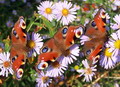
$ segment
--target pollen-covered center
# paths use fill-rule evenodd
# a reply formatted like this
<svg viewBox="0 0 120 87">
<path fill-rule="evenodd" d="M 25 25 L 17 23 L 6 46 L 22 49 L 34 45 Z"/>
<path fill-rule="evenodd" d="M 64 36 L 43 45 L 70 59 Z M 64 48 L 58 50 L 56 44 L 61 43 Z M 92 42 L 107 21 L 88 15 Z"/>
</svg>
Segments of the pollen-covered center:
<svg viewBox="0 0 120 87">
<path fill-rule="evenodd" d="M 54 68 L 56 68 L 60 67 L 60 65 L 58 61 L 56 61 L 51 64 Z"/>
<path fill-rule="evenodd" d="M 6 68 L 10 66 L 10 62 L 9 61 L 5 61 L 3 64 L 4 67 Z"/>
<path fill-rule="evenodd" d="M 112 53 L 110 51 L 109 53 L 109 48 L 106 48 L 104 52 L 104 55 L 108 57 L 111 57 Z"/>
<path fill-rule="evenodd" d="M 91 68 L 87 68 L 85 71 L 85 73 L 89 75 L 90 74 L 92 73 L 92 69 Z"/>
<path fill-rule="evenodd" d="M 51 14 L 52 13 L 52 9 L 50 8 L 46 8 L 45 11 L 47 14 Z"/>
<path fill-rule="evenodd" d="M 118 40 L 114 42 L 114 44 L 115 48 L 120 49 L 120 40 Z"/>
<path fill-rule="evenodd" d="M 34 48 L 35 46 L 35 42 L 33 40 L 29 40 L 27 43 L 27 46 L 31 48 Z"/>
<path fill-rule="evenodd" d="M 69 10 L 65 8 L 62 10 L 62 12 L 63 16 L 67 16 L 69 14 Z"/>
<path fill-rule="evenodd" d="M 49 80 L 49 77 L 48 76 L 44 76 L 41 78 L 44 84 L 45 83 Z"/>
</svg>

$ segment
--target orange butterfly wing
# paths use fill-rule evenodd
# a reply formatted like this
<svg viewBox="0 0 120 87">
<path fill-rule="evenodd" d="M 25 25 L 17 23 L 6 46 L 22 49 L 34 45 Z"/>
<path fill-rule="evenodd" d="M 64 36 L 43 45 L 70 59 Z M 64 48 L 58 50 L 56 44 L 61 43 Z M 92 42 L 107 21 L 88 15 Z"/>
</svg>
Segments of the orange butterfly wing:
<svg viewBox="0 0 120 87">
<path fill-rule="evenodd" d="M 15 73 L 16 77 L 16 79 L 20 79 L 22 77 L 23 73 L 23 67 L 25 63 L 26 54 L 24 53 L 26 52 L 25 49 L 27 41 L 25 30 L 24 30 L 26 26 L 24 20 L 24 19 L 21 15 L 21 18 L 20 16 L 17 22 L 16 22 L 13 29 L 12 28 L 11 37 L 11 46 L 12 44 L 10 52 L 10 57 L 12 65 L 12 67 Z"/>
<path fill-rule="evenodd" d="M 38 64 L 37 66 L 39 67 L 36 67 L 40 69 L 39 64 L 41 67 L 40 63 L 43 62 L 54 61 L 59 57 L 62 55 L 67 56 L 68 52 L 67 50 L 74 44 L 75 40 L 75 38 L 79 38 L 83 32 L 83 26 L 64 26 L 64 27 L 59 29 L 57 33 L 55 34 L 53 38 L 52 38 L 46 42 L 44 44 L 42 48 L 41 47 L 41 52 L 40 52 L 41 54 L 39 55 L 37 64 Z"/>
<path fill-rule="evenodd" d="M 103 16 L 105 13 L 103 15 L 104 9 L 101 8 L 97 13 L 95 16 L 93 21 L 92 21 L 87 25 L 85 35 L 89 37 L 91 39 L 88 41 L 86 41 L 83 48 L 84 52 L 88 57 L 88 59 L 93 60 L 94 57 L 100 52 L 102 47 L 103 47 L 105 40 L 106 42 L 107 36 L 106 37 L 107 34 L 105 26 L 106 28 L 105 24 L 106 25 L 105 19 L 107 18 L 103 18 L 102 14 Z"/>
</svg>

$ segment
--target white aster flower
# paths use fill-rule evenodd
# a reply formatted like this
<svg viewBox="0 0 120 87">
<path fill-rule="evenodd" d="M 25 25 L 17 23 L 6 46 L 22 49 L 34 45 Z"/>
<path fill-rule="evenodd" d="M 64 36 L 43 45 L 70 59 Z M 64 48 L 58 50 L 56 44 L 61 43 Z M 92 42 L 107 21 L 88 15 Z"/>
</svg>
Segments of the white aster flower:
<svg viewBox="0 0 120 87">
<path fill-rule="evenodd" d="M 92 67 L 90 67 L 87 61 L 87 59 L 86 59 L 82 61 L 83 66 L 84 64 L 85 69 L 80 69 L 76 71 L 82 74 L 79 75 L 82 76 L 84 75 L 85 76 L 84 81 L 88 82 L 92 81 L 92 77 L 95 75 L 95 71 L 97 71 L 96 66 L 96 65 Z"/>
<path fill-rule="evenodd" d="M 54 12 L 55 6 L 54 8 L 53 2 L 49 1 L 46 1 L 42 2 L 39 6 L 38 8 L 37 6 L 38 12 L 38 13 L 42 15 L 48 19 L 50 21 L 52 21 L 55 17 Z"/>
<path fill-rule="evenodd" d="M 37 79 L 36 77 L 36 83 L 37 81 L 36 87 L 48 87 L 49 85 L 50 82 L 51 84 L 52 80 L 51 78 L 50 80 L 50 77 L 46 75 L 42 70 L 38 75 Z"/>
<path fill-rule="evenodd" d="M 117 6 L 120 6 L 120 0 L 114 0 L 113 4 Z"/>
<path fill-rule="evenodd" d="M 113 11 L 116 11 L 118 9 L 116 5 L 112 4 L 110 5 Z"/>
<path fill-rule="evenodd" d="M 112 52 L 109 52 L 109 49 L 111 48 L 105 48 L 104 51 L 100 56 L 100 65 L 106 69 L 109 69 L 114 67 L 114 66 L 117 62 L 117 57 L 115 56 L 113 56 Z"/>
<path fill-rule="evenodd" d="M 55 4 L 56 6 L 55 12 L 57 21 L 59 21 L 60 19 L 60 21 L 63 25 L 67 25 L 75 20 L 76 16 L 74 15 L 78 13 L 74 11 L 78 10 L 77 9 L 77 8 L 73 6 L 71 2 L 63 1 L 65 2 L 59 2 Z"/>
<path fill-rule="evenodd" d="M 111 28 L 115 30 L 118 29 L 120 29 L 120 14 L 118 15 L 117 15 L 112 19 L 117 23 L 113 24 L 112 22 L 111 27 Z"/>
<path fill-rule="evenodd" d="M 63 62 L 62 63 L 60 58 L 59 57 L 56 61 L 51 63 L 51 64 L 47 69 L 46 75 L 50 76 L 51 77 L 57 77 L 62 75 L 66 69 L 67 68 L 67 64 L 66 66 Z"/>
<path fill-rule="evenodd" d="M 27 46 L 31 49 L 29 53 L 29 56 L 32 56 L 32 53 L 35 57 L 37 54 L 40 54 L 39 49 L 40 51 L 40 49 L 43 45 L 42 39 L 43 40 L 40 35 L 41 34 L 37 33 L 32 32 L 32 36 L 30 37 L 29 33 L 27 37 L 29 38 L 27 38 L 28 42 L 27 41 Z"/>
<path fill-rule="evenodd" d="M 113 56 L 118 56 L 119 58 L 120 54 L 120 30 L 116 31 L 116 32 L 111 34 L 111 38 L 108 40 L 108 44 L 107 47 L 110 47 L 109 52 L 112 52 L 113 54 Z"/>
<path fill-rule="evenodd" d="M 61 55 L 63 56 L 60 57 L 60 61 L 64 64 L 67 65 L 72 63 L 76 60 L 78 59 L 75 57 L 79 56 L 80 51 L 79 47 L 80 46 L 76 44 L 71 47 L 70 48 L 70 52 L 68 56 Z"/>
<path fill-rule="evenodd" d="M 13 74 L 12 65 L 11 65 L 9 57 L 10 57 L 10 53 L 6 52 L 8 53 L 3 52 L 5 53 L 0 53 L 0 75 L 8 77 L 8 73 Z"/>
</svg>

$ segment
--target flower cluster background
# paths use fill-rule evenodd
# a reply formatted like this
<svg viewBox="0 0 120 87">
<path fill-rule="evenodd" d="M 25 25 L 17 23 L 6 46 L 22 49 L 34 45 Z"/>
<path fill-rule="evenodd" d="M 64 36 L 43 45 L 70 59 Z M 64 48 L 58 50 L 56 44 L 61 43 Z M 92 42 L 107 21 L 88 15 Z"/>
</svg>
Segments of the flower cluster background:
<svg viewBox="0 0 120 87">
<path fill-rule="evenodd" d="M 51 0 L 47 1 L 41 0 L 0 0 L 0 87 L 119 87 L 120 85 L 120 30 L 120 0 Z M 54 36 L 58 29 L 65 26 L 71 25 L 75 26 L 80 25 L 86 26 L 94 17 L 101 7 L 105 13 L 106 18 L 107 22 L 106 23 L 107 37 L 107 41 L 105 42 L 101 52 L 94 58 L 99 60 L 93 60 L 92 67 L 89 63 L 89 61 L 82 52 L 82 48 L 86 41 L 90 40 L 90 38 L 84 35 L 81 36 L 76 44 L 75 44 L 69 49 L 70 51 L 69 56 L 62 56 L 59 58 L 45 69 L 41 69 L 41 65 L 37 68 L 42 70 L 39 73 L 36 69 L 37 58 L 40 54 L 40 50 L 45 42 Z M 14 70 L 12 69 L 12 65 L 10 60 L 11 38 L 11 32 L 14 25 L 21 15 L 23 16 L 26 24 L 27 46 L 32 49 L 27 53 L 27 58 L 25 64 L 24 73 L 20 80 L 17 80 L 14 74 Z"/>
</svg>

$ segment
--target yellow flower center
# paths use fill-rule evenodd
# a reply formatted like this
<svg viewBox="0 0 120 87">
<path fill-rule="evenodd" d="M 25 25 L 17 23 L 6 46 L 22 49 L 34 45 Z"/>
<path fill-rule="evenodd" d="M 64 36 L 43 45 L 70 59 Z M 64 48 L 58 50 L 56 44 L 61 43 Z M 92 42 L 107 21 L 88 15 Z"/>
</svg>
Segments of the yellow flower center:
<svg viewBox="0 0 120 87">
<path fill-rule="evenodd" d="M 51 64 L 54 68 L 56 68 L 60 67 L 60 65 L 58 61 L 56 61 Z"/>
<path fill-rule="evenodd" d="M 46 8 L 45 11 L 47 14 L 51 14 L 52 13 L 52 9 L 50 8 Z"/>
<path fill-rule="evenodd" d="M 111 57 L 112 53 L 110 51 L 109 53 L 109 48 L 106 48 L 104 52 L 105 56 L 110 57 Z"/>
<path fill-rule="evenodd" d="M 92 69 L 91 68 L 87 68 L 85 72 L 85 73 L 89 75 L 90 74 L 92 73 Z"/>
<path fill-rule="evenodd" d="M 76 64 L 74 67 L 75 70 L 78 70 L 79 68 L 78 64 L 77 66 Z"/>
<path fill-rule="evenodd" d="M 118 49 L 120 49 L 120 40 L 116 40 L 118 41 L 114 42 L 114 46 Z"/>
<path fill-rule="evenodd" d="M 62 10 L 62 12 L 63 16 L 67 16 L 69 14 L 69 10 L 65 8 Z"/>
<path fill-rule="evenodd" d="M 5 61 L 3 64 L 4 67 L 6 68 L 10 66 L 10 62 L 9 61 Z"/>
<path fill-rule="evenodd" d="M 33 40 L 29 40 L 27 43 L 27 46 L 31 48 L 34 48 L 35 46 L 35 42 Z"/>
<path fill-rule="evenodd" d="M 41 78 L 44 84 L 45 83 L 49 80 L 49 77 L 47 76 L 45 76 Z"/>
</svg>

